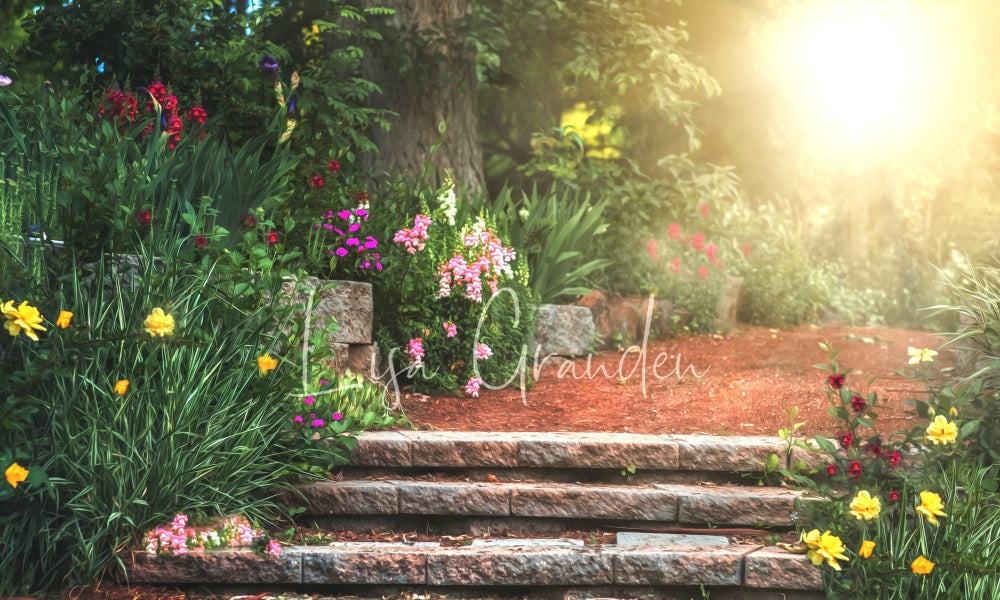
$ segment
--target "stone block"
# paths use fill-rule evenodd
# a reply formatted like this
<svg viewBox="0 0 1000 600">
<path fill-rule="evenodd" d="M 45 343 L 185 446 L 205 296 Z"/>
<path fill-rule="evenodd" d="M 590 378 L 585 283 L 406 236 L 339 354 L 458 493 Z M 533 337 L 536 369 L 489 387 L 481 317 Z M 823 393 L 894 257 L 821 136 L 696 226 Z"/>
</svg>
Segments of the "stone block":
<svg viewBox="0 0 1000 600">
<path fill-rule="evenodd" d="M 488 516 L 505 516 L 510 514 L 510 491 L 509 487 L 475 483 L 451 483 L 416 481 L 401 481 L 396 483 L 399 493 L 399 514 L 428 515 L 465 515 Z"/>
<path fill-rule="evenodd" d="M 775 453 L 783 460 L 787 443 L 777 437 L 675 435 L 667 435 L 663 438 L 673 441 L 679 445 L 679 469 L 685 470 L 728 472 L 762 472 L 770 454 Z"/>
<path fill-rule="evenodd" d="M 369 544 L 347 544 L 330 547 L 311 547 L 302 559 L 302 581 L 307 584 L 399 585 L 423 585 L 426 580 L 427 551 L 417 548 L 388 544 L 373 543 Z"/>
<path fill-rule="evenodd" d="M 678 513 L 677 520 L 683 523 L 700 524 L 710 523 L 714 524 L 791 526 L 795 499 L 801 495 L 797 492 L 780 488 L 765 488 L 742 486 L 687 486 L 653 485 L 663 489 L 668 489 L 677 494 L 678 504 Z"/>
<path fill-rule="evenodd" d="M 557 518 L 585 518 L 623 520 L 673 521 L 677 518 L 677 500 L 674 494 L 653 488 L 642 488 L 619 486 L 599 486 L 595 485 L 579 486 L 561 484 L 518 486 L 511 491 L 511 515 Z"/>
<path fill-rule="evenodd" d="M 818 590 L 823 589 L 821 570 L 812 564 L 805 555 L 793 554 L 774 548 L 766 547 L 748 554 L 745 559 L 744 583 L 746 587 L 791 590 Z"/>
<path fill-rule="evenodd" d="M 372 340 L 373 305 L 371 284 L 346 281 L 329 282 L 313 277 L 307 277 L 299 283 L 297 291 L 295 282 L 290 281 L 283 284 L 283 293 L 291 298 L 294 292 L 294 302 L 307 302 L 309 289 L 317 290 L 319 298 L 310 316 L 311 320 L 310 327 L 314 329 L 324 327 L 330 319 L 335 320 L 339 327 L 337 332 L 331 336 L 330 342 L 349 344 L 370 344 Z"/>
<path fill-rule="evenodd" d="M 471 547 L 493 547 L 516 548 L 523 547 L 531 549 L 552 548 L 585 548 L 584 540 L 572 538 L 498 538 L 496 539 L 474 539 L 471 544 Z"/>
<path fill-rule="evenodd" d="M 549 549 L 529 550 L 521 548 L 476 548 L 469 547 L 444 550 L 429 554 L 427 562 L 427 585 L 458 586 L 524 586 L 591 585 L 610 584 L 613 580 L 613 561 L 611 555 L 580 549 Z"/>
<path fill-rule="evenodd" d="M 693 550 L 658 550 L 630 549 L 617 551 L 615 558 L 615 583 L 619 585 L 675 585 L 738 586 L 741 582 L 741 566 L 744 554 L 752 548 L 717 548 Z"/>
<path fill-rule="evenodd" d="M 382 481 L 345 481 L 341 482 L 325 482 L 306 485 L 298 487 L 309 507 L 308 514 L 322 514 L 335 515 L 339 514 L 374 515 L 398 514 L 398 489 L 392 482 Z"/>
<path fill-rule="evenodd" d="M 382 467 L 412 467 L 410 440 L 400 432 L 388 431 L 367 431 L 358 436 L 358 443 L 356 447 L 351 453 L 349 458 L 351 466 Z"/>
<path fill-rule="evenodd" d="M 568 436 L 555 433 L 541 433 L 523 436 L 519 446 L 519 462 L 521 466 L 535 467 L 609 468 L 617 470 L 632 463 L 641 469 L 674 470 L 678 465 L 678 445 L 657 436 L 610 433 L 576 433 Z"/>
<path fill-rule="evenodd" d="M 196 584 L 297 584 L 301 582 L 301 555 L 292 548 L 277 557 L 261 557 L 246 549 L 207 552 L 202 556 L 189 555 L 177 556 L 158 556 L 140 552 L 133 553 L 130 564 L 127 568 L 129 581 L 133 583 Z"/>
<path fill-rule="evenodd" d="M 533 355 L 537 352 L 543 357 L 549 355 L 572 356 L 581 356 L 590 352 L 595 339 L 595 328 L 590 309 L 580 306 L 556 305 L 540 305 L 538 314 L 535 333 L 530 347 Z"/>
<path fill-rule="evenodd" d="M 722 536 L 687 534 L 672 534 L 637 532 L 621 532 L 616 535 L 616 542 L 619 547 L 680 546 L 729 546 L 728 538 Z"/>
<path fill-rule="evenodd" d="M 411 441 L 413 466 L 472 467 L 516 467 L 518 458 L 518 441 L 509 434 L 482 432 L 435 432 L 425 435 L 418 432 L 407 434 Z"/>
</svg>

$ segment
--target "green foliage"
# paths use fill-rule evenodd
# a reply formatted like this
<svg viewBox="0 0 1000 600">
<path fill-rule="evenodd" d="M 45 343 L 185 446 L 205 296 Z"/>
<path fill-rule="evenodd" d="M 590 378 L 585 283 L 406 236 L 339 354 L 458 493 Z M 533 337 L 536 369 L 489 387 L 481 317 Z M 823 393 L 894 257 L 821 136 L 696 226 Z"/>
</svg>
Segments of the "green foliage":
<svg viewBox="0 0 1000 600">
<path fill-rule="evenodd" d="M 0 149 L 23 143 L 31 152 L 8 159 L 18 167 L 0 198 L 0 214 L 5 215 L 0 266 L 5 282 L 3 300 L 39 308 L 43 318 L 39 341 L 5 334 L 0 342 L 5 374 L 0 380 L 0 446 L 5 470 L 13 460 L 30 472 L 26 481 L 0 493 L 0 545 L 18 550 L 0 556 L 0 591 L 13 593 L 63 585 L 86 584 L 120 561 L 120 552 L 136 546 L 141 534 L 181 512 L 198 511 L 210 515 L 241 513 L 267 523 L 279 510 L 277 496 L 300 464 L 329 465 L 342 459 L 354 427 L 385 418 L 367 396 L 337 408 L 343 417 L 323 428 L 322 443 L 294 427 L 305 371 L 308 381 L 317 381 L 329 332 L 319 329 L 310 333 L 311 360 L 303 369 L 304 308 L 284 299 L 283 285 L 295 256 L 267 238 L 275 227 L 261 206 L 253 209 L 254 223 L 238 236 L 220 225 L 225 211 L 216 210 L 215 200 L 245 206 L 244 192 L 265 205 L 281 198 L 292 161 L 271 135 L 272 158 L 262 157 L 263 139 L 253 140 L 257 147 L 230 148 L 213 138 L 183 140 L 172 150 L 156 131 L 142 146 L 106 121 L 95 121 L 85 102 L 60 98 L 44 90 L 40 102 L 23 104 L 4 94 L 6 125 L 0 135 Z M 175 318 L 171 334 L 156 338 L 144 330 L 144 322 L 156 307 Z M 261 355 L 277 356 L 277 369 L 266 373 L 257 363 Z M 66 328 L 54 322 L 61 310 L 74 313 Z M 23 227 L 40 225 L 37 236 L 22 236 Z M 235 170 L 233 174 L 208 172 L 206 166 Z"/>
<path fill-rule="evenodd" d="M 814 479 L 806 476 L 797 469 L 784 471 L 785 475 L 826 501 L 802 502 L 798 507 L 806 534 L 804 548 L 822 571 L 827 594 L 833 598 L 978 598 L 995 596 L 1000 590 L 1000 554 L 991 540 L 1000 533 L 1000 494 L 997 485 L 997 465 L 983 467 L 977 464 L 975 442 L 980 425 L 976 418 L 932 388 L 930 404 L 946 411 L 937 415 L 925 406 L 920 416 L 935 419 L 932 424 L 918 423 L 910 432 L 880 433 L 877 428 L 877 394 L 864 394 L 851 388 L 851 372 L 836 361 L 838 352 L 825 343 L 820 346 L 829 352 L 829 362 L 814 366 L 831 371 L 826 392 L 830 402 L 829 413 L 844 426 L 834 442 L 818 435 L 809 443 L 796 441 L 796 445 L 825 457 L 827 464 Z M 817 551 L 816 539 L 821 531 L 831 532 L 843 546 L 842 557 L 834 557 L 840 568 L 832 570 Z M 918 572 L 919 556 L 934 563 L 929 573 Z M 875 543 L 870 557 L 861 555 L 862 541 Z M 917 377 L 929 376 L 927 362 L 918 363 Z M 875 499 L 876 505 L 866 501 L 865 494 Z M 944 505 L 934 509 L 938 497 Z"/>
<path fill-rule="evenodd" d="M 592 202 L 588 194 L 553 187 L 545 194 L 539 194 L 537 187 L 533 187 L 530 194 L 522 192 L 519 199 L 509 187 L 505 187 L 488 205 L 490 213 L 496 216 L 501 237 L 509 241 L 519 254 L 527 260 L 530 274 L 529 285 L 534 295 L 543 303 L 553 303 L 563 300 L 572 300 L 591 291 L 590 278 L 612 263 L 607 258 L 595 258 L 593 254 L 593 241 L 607 230 L 604 214 L 606 202 Z"/>
</svg>

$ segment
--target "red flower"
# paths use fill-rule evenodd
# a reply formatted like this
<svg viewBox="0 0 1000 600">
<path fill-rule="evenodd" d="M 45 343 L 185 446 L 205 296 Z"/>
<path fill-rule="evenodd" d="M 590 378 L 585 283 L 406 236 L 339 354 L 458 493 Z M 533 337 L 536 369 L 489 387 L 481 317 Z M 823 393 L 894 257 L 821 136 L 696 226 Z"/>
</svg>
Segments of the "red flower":
<svg viewBox="0 0 1000 600">
<path fill-rule="evenodd" d="M 847 470 L 847 474 L 851 477 L 857 478 L 861 475 L 862 471 L 862 467 L 860 461 L 852 461 L 849 465 Z"/>
<path fill-rule="evenodd" d="M 363 203 L 367 201 L 368 197 L 367 193 L 363 192 L 364 191 L 359 191 L 356 195 L 356 199 L 359 203 Z"/>
<path fill-rule="evenodd" d="M 696 250 L 701 250 L 704 246 L 704 234 L 700 233 L 697 233 L 693 235 L 691 246 Z"/>
<path fill-rule="evenodd" d="M 250 214 L 245 214 L 240 217 L 239 221 L 242 229 L 247 230 L 253 228 L 257 224 L 256 220 L 254 216 Z"/>
<path fill-rule="evenodd" d="M 672 239 L 678 239 L 680 236 L 680 225 L 677 223 L 673 223 L 669 225 L 668 232 L 668 236 Z"/>
<path fill-rule="evenodd" d="M 745 244 L 743 248 L 743 252 L 746 257 L 749 257 L 751 252 L 751 248 L 749 244 Z"/>
<path fill-rule="evenodd" d="M 171 94 L 166 98 L 164 106 L 165 111 L 170 114 L 175 114 L 178 104 L 178 100 L 176 96 Z"/>
<path fill-rule="evenodd" d="M 854 444 L 855 438 L 854 434 L 849 431 L 844 431 L 838 435 L 839 441 L 841 446 L 845 449 L 850 448 Z"/>
<path fill-rule="evenodd" d="M 165 100 L 167 96 L 167 90 L 163 83 L 159 81 L 155 81 L 150 84 L 148 88 L 150 95 L 162 104 Z"/>
<path fill-rule="evenodd" d="M 894 451 L 887 454 L 888 462 L 891 467 L 897 467 L 901 462 L 901 453 L 898 451 Z"/>
<path fill-rule="evenodd" d="M 335 174 L 339 174 L 341 169 L 340 163 L 336 159 L 331 159 L 328 163 L 328 167 L 331 172 Z"/>
<path fill-rule="evenodd" d="M 187 120 L 196 122 L 199 124 L 205 124 L 207 117 L 207 112 L 201 107 L 192 107 L 187 113 Z"/>
<path fill-rule="evenodd" d="M 883 455 L 883 450 L 879 442 L 871 442 L 867 444 L 867 449 L 872 455 L 877 457 Z"/>
<path fill-rule="evenodd" d="M 135 217 L 140 226 L 147 227 L 151 224 L 152 215 L 150 211 L 145 209 L 138 211 L 135 215 Z"/>
<path fill-rule="evenodd" d="M 173 115 L 168 118 L 167 123 L 166 132 L 172 135 L 179 135 L 183 130 L 183 122 L 181 118 L 175 115 Z"/>
<path fill-rule="evenodd" d="M 854 395 L 851 399 L 850 403 L 852 408 L 856 412 L 863 412 L 867 408 L 867 404 L 866 399 L 859 395 Z"/>
<path fill-rule="evenodd" d="M 208 239 L 203 235 L 199 235 L 194 236 L 193 243 L 194 247 L 199 249 L 204 248 L 208 245 Z"/>
<path fill-rule="evenodd" d="M 706 267 L 700 267 L 698 270 L 698 276 L 703 279 L 707 279 L 708 277 L 708 268 Z"/>
<path fill-rule="evenodd" d="M 316 188 L 324 187 L 325 181 L 322 175 L 317 174 L 312 177 L 310 183 L 311 187 Z"/>
<path fill-rule="evenodd" d="M 837 471 L 836 466 L 832 464 L 831 464 L 826 467 L 826 471 L 828 476 L 832 476 L 836 475 Z"/>
<path fill-rule="evenodd" d="M 279 237 L 277 233 L 272 231 L 267 234 L 266 237 L 267 243 L 270 245 L 274 245 L 278 243 Z"/>
<path fill-rule="evenodd" d="M 701 213 L 704 217 L 707 217 L 709 212 L 709 204 L 705 203 L 701 205 L 699 209 Z"/>
<path fill-rule="evenodd" d="M 658 246 L 657 240 L 650 240 L 646 245 L 646 249 L 650 256 L 654 260 L 658 260 L 659 258 L 656 251 Z"/>
<path fill-rule="evenodd" d="M 827 382 L 830 387 L 835 390 L 838 390 L 842 388 L 845 382 L 845 378 L 843 374 L 833 374 L 828 377 Z"/>
<path fill-rule="evenodd" d="M 888 493 L 888 497 L 891 502 L 898 502 L 900 499 L 900 492 L 897 490 L 890 490 Z"/>
</svg>

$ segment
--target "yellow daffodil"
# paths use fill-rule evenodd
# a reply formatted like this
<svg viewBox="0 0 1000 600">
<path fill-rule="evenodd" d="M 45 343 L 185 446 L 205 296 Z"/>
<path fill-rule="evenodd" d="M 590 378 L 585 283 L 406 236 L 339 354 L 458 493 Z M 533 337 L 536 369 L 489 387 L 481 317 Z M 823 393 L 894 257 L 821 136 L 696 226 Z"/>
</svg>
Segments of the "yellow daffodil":
<svg viewBox="0 0 1000 600">
<path fill-rule="evenodd" d="M 28 471 L 15 462 L 8 467 L 5 472 L 6 479 L 9 484 L 15 488 L 17 487 L 19 483 L 25 481 L 28 475 Z"/>
<path fill-rule="evenodd" d="M 22 332 L 28 337 L 34 341 L 39 341 L 35 330 L 44 331 L 47 329 L 41 325 L 43 318 L 38 309 L 30 305 L 25 301 L 21 302 L 18 308 L 14 308 L 14 301 L 10 300 L 0 306 L 0 310 L 5 316 L 7 320 L 5 326 L 12 337 L 17 336 Z"/>
<path fill-rule="evenodd" d="M 947 517 L 947 514 L 943 512 L 944 504 L 941 498 L 938 494 L 928 491 L 921 491 L 920 496 L 921 504 L 914 508 L 916 512 L 924 516 L 930 523 L 938 524 L 937 517 Z"/>
<path fill-rule="evenodd" d="M 911 568 L 914 574 L 922 575 L 926 575 L 931 572 L 935 565 L 936 564 L 921 555 L 911 563 Z"/>
<path fill-rule="evenodd" d="M 173 315 L 165 314 L 161 307 L 155 307 L 146 318 L 143 324 L 146 332 L 153 336 L 167 336 L 173 334 L 175 324 Z"/>
<path fill-rule="evenodd" d="M 878 497 L 872 497 L 867 490 L 860 490 L 850 504 L 850 514 L 854 516 L 859 520 L 873 520 L 879 517 L 881 505 Z"/>
<path fill-rule="evenodd" d="M 824 561 L 836 571 L 842 570 L 837 560 L 849 560 L 845 554 L 846 548 L 839 537 L 832 535 L 830 531 L 826 531 L 821 534 L 817 528 L 804 534 L 802 540 L 808 546 L 807 556 L 815 566 L 820 566 Z"/>
<path fill-rule="evenodd" d="M 871 555 L 876 545 L 875 541 L 868 540 L 864 540 L 858 552 L 859 556 L 866 559 L 870 558 Z"/>
<path fill-rule="evenodd" d="M 934 357 L 938 355 L 937 352 L 928 348 L 919 349 L 914 347 L 908 347 L 908 353 L 909 359 L 908 364 L 913 365 L 925 362 L 934 362 Z"/>
<path fill-rule="evenodd" d="M 929 442 L 935 445 L 943 444 L 943 445 L 955 443 L 957 441 L 958 429 L 957 424 L 953 422 L 949 422 L 944 415 L 937 415 L 934 419 L 927 427 L 926 432 L 925 443 Z"/>
<path fill-rule="evenodd" d="M 261 374 L 265 374 L 270 371 L 275 369 L 277 367 L 278 361 L 274 358 L 266 354 L 261 356 L 257 360 L 257 364 Z"/>
<path fill-rule="evenodd" d="M 124 396 L 128 389 L 130 382 L 126 378 L 121 380 L 117 381 L 114 387 L 114 391 L 120 396 Z"/>
<path fill-rule="evenodd" d="M 65 329 L 69 326 L 73 316 L 73 313 L 69 311 L 60 311 L 56 321 L 56 325 L 61 328 Z"/>
</svg>

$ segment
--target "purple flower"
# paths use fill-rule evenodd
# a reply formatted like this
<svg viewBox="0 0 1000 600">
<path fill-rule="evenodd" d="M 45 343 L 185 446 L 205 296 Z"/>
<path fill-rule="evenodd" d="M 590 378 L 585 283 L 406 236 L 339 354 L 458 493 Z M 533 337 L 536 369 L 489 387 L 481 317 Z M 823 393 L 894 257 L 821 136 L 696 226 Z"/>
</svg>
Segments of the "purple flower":
<svg viewBox="0 0 1000 600">
<path fill-rule="evenodd" d="M 308 405 L 312 405 L 315 401 L 315 398 L 312 396 L 307 396 L 303 398 L 303 402 Z"/>
<path fill-rule="evenodd" d="M 336 255 L 342 257 L 347 256 L 348 252 L 347 248 L 341 247 L 340 247 L 335 250 Z"/>
<path fill-rule="evenodd" d="M 331 419 L 335 421 L 340 421 L 343 417 L 341 413 L 337 412 L 338 413 L 334 413 L 331 415 Z"/>
<path fill-rule="evenodd" d="M 293 95 L 289 100 L 287 106 L 287 113 L 289 117 L 295 116 L 296 110 L 297 96 Z"/>
<path fill-rule="evenodd" d="M 272 57 L 268 55 L 264 55 L 259 62 L 259 65 L 261 69 L 268 78 L 273 81 L 277 81 L 278 75 L 279 63 Z"/>
<path fill-rule="evenodd" d="M 372 236 L 367 236 L 364 245 L 365 249 L 372 249 L 378 246 L 377 240 Z"/>
<path fill-rule="evenodd" d="M 351 216 L 351 212 L 347 210 L 342 210 L 337 213 L 337 215 L 340 219 L 345 220 L 349 220 Z"/>
<path fill-rule="evenodd" d="M 325 422 L 321 419 L 316 419 L 312 420 L 311 425 L 314 428 L 321 428 L 325 426 Z"/>
<path fill-rule="evenodd" d="M 295 415 L 293 419 L 294 422 L 297 423 L 302 423 L 303 421 L 303 417 L 300 415 Z"/>
<path fill-rule="evenodd" d="M 7 86 L 11 84 L 13 80 L 9 77 L 5 75 L 0 75 L 0 86 Z"/>
<path fill-rule="evenodd" d="M 353 233 L 357 231 L 361 228 L 361 225 L 357 223 L 354 223 L 349 226 L 348 231 L 348 232 Z"/>
<path fill-rule="evenodd" d="M 358 208 L 355 212 L 356 216 L 363 217 L 367 220 L 368 211 L 366 209 L 362 208 Z"/>
<path fill-rule="evenodd" d="M 348 246 L 359 246 L 360 242 L 358 238 L 348 238 L 345 243 Z"/>
<path fill-rule="evenodd" d="M 318 383 L 322 386 L 328 385 L 329 383 L 328 381 L 324 379 L 320 379 Z"/>
</svg>

